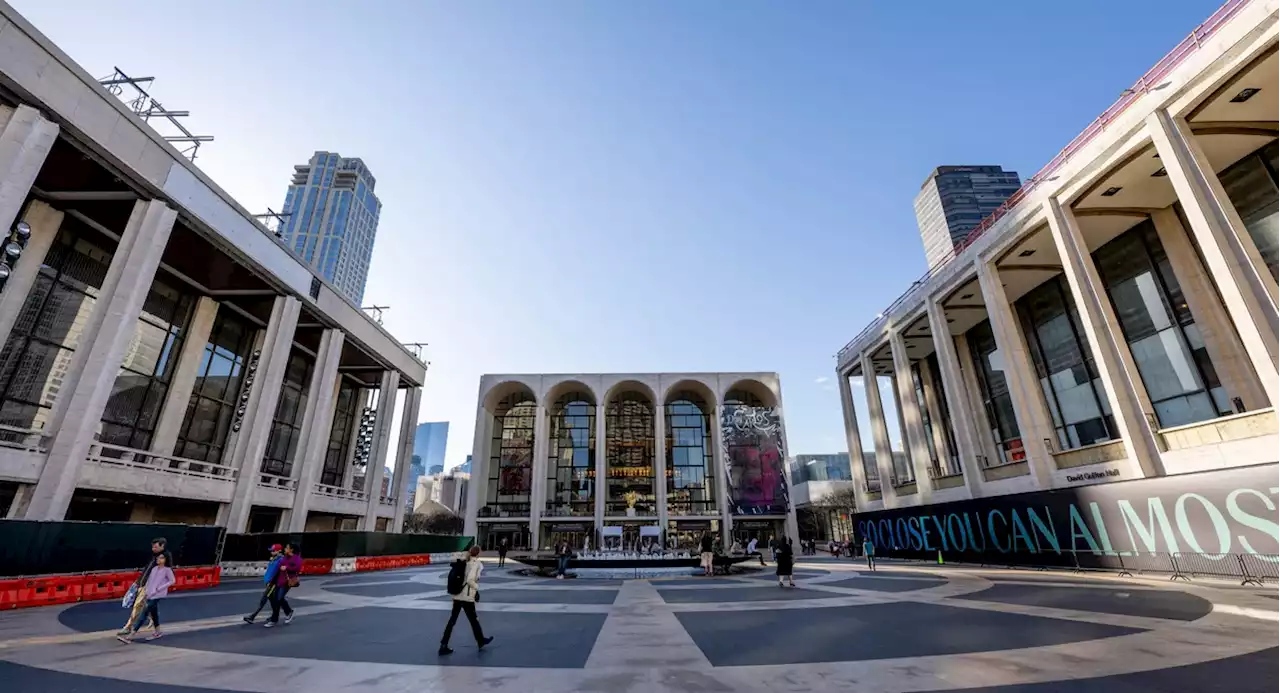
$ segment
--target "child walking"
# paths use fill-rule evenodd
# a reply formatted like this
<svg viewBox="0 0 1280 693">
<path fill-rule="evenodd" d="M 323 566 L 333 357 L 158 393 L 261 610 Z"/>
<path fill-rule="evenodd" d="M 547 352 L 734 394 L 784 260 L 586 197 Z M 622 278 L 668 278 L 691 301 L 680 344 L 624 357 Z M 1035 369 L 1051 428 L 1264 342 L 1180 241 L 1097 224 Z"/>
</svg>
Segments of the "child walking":
<svg viewBox="0 0 1280 693">
<path fill-rule="evenodd" d="M 126 644 L 132 643 L 137 633 L 149 617 L 153 624 L 153 631 L 146 639 L 153 640 L 162 636 L 158 607 L 160 600 L 166 597 L 170 588 L 175 582 L 175 577 L 173 571 L 168 565 L 167 554 L 162 553 L 155 556 L 155 565 L 151 570 L 145 585 L 145 595 L 146 605 L 132 625 L 127 633 L 117 634 L 117 639 Z"/>
</svg>

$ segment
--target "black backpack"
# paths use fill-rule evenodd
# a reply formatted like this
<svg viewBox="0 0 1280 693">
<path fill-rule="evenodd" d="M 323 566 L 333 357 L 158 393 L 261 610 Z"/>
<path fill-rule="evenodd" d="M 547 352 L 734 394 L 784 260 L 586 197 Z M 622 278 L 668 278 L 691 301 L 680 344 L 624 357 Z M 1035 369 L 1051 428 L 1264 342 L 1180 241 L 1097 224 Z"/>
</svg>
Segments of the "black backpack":
<svg viewBox="0 0 1280 693">
<path fill-rule="evenodd" d="M 463 559 L 458 559 L 451 563 L 447 581 L 447 592 L 451 595 L 458 595 L 462 593 L 466 579 L 467 561 Z"/>
</svg>

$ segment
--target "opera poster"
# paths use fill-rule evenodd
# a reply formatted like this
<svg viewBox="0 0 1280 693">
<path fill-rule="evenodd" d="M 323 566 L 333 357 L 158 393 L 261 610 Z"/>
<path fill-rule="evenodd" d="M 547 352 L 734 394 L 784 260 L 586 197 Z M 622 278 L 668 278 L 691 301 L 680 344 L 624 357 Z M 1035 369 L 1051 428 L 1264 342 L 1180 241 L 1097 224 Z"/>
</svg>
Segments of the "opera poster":
<svg viewBox="0 0 1280 693">
<path fill-rule="evenodd" d="M 869 538 L 879 555 L 934 559 L 939 552 L 951 559 L 984 563 L 1071 566 L 1098 568 L 1162 569 L 1169 566 L 1172 555 L 1189 566 L 1230 573 L 1247 567 L 1271 565 L 1267 573 L 1274 576 L 1280 552 L 1280 525 L 1276 522 L 1279 490 L 1276 464 L 1254 466 L 973 499 L 937 504 L 858 513 L 854 524 L 860 541 Z M 1104 479 L 1106 469 L 1096 472 Z"/>
<path fill-rule="evenodd" d="M 788 492 L 785 477 L 785 456 L 781 416 L 775 408 L 738 405 L 723 407 L 721 415 L 721 441 L 725 456 L 727 499 L 733 515 L 786 515 L 788 506 Z"/>
<path fill-rule="evenodd" d="M 504 495 L 527 495 L 531 492 L 532 472 L 532 450 L 528 446 L 504 450 L 500 459 L 499 494 Z"/>
</svg>

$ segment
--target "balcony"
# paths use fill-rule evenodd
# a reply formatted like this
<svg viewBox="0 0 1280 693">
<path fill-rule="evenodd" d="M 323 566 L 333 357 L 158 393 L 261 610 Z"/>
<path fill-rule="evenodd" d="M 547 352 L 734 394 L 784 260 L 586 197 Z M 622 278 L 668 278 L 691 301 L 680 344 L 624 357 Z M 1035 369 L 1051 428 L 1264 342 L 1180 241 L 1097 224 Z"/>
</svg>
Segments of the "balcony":
<svg viewBox="0 0 1280 693">
<path fill-rule="evenodd" d="M 651 499 L 638 499 L 634 505 L 634 512 L 629 514 L 628 511 L 631 507 L 627 501 L 606 501 L 605 506 L 605 515 L 612 517 L 626 517 L 630 516 L 641 517 L 656 517 L 656 503 Z"/>
<path fill-rule="evenodd" d="M 595 513 L 595 500 L 580 500 L 576 501 L 547 501 L 543 515 L 550 518 L 561 517 L 592 517 Z"/>
<path fill-rule="evenodd" d="M 1167 473 L 1174 474 L 1218 468 L 1227 468 L 1275 461 L 1277 448 L 1280 444 L 1280 420 L 1275 409 L 1268 408 L 1261 410 L 1199 422 L 1182 426 L 1160 429 L 1156 434 L 1163 447 L 1162 459 Z"/>
<path fill-rule="evenodd" d="M 528 518 L 530 515 L 531 504 L 528 502 L 491 502 L 478 509 L 478 518 Z"/>
<path fill-rule="evenodd" d="M 719 516 L 716 501 L 700 500 L 674 500 L 668 499 L 668 515 L 674 517 L 692 517 Z"/>
<path fill-rule="evenodd" d="M 316 483 L 312 488 L 313 498 L 311 508 L 314 510 L 349 516 L 363 516 L 367 509 L 367 495 L 362 491 L 320 483 Z"/>
<path fill-rule="evenodd" d="M 943 468 L 936 460 L 929 466 L 929 476 L 933 487 L 937 490 L 960 487 L 964 485 L 964 478 L 962 470 L 954 470 Z"/>
<path fill-rule="evenodd" d="M 86 456 L 86 465 L 79 485 L 91 489 L 219 502 L 231 502 L 238 471 L 229 466 L 102 443 L 93 443 Z"/>
</svg>

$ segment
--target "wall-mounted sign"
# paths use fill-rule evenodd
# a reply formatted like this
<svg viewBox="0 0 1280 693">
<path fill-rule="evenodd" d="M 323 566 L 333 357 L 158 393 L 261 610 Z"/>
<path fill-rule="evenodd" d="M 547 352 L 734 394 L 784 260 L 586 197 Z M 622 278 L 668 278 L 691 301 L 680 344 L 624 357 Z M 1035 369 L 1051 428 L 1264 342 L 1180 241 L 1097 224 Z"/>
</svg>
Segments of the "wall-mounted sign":
<svg viewBox="0 0 1280 693">
<path fill-rule="evenodd" d="M 589 531 L 593 523 L 589 522 L 578 523 L 560 522 L 548 525 L 551 532 L 582 532 Z"/>
</svg>

